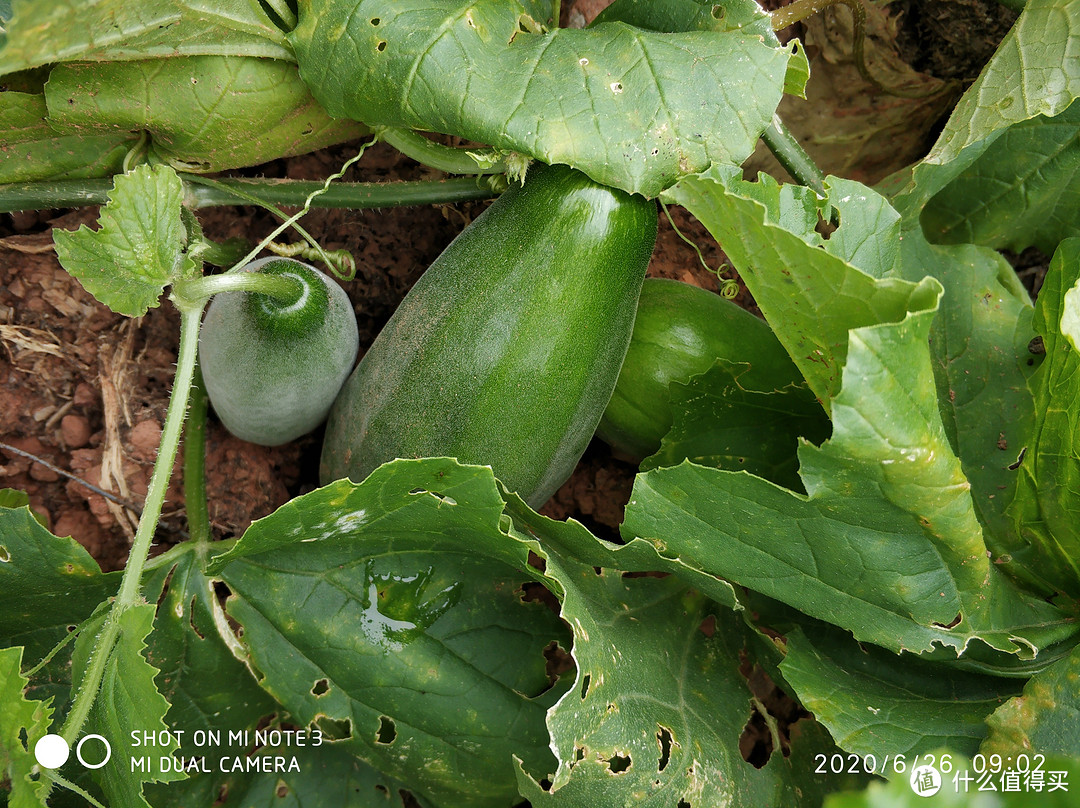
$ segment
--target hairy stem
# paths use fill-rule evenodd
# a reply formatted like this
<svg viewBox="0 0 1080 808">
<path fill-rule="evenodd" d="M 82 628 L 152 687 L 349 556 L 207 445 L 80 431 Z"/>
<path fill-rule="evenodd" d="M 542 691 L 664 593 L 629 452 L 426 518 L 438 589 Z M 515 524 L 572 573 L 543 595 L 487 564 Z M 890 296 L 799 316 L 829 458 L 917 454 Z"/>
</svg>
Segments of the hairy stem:
<svg viewBox="0 0 1080 808">
<path fill-rule="evenodd" d="M 286 303 L 291 303 L 297 300 L 302 293 L 303 288 L 300 282 L 292 277 L 280 275 L 271 275 L 259 272 L 231 272 L 222 274 L 202 276 L 177 282 L 173 288 L 173 293 L 176 298 L 193 305 L 221 292 L 244 291 L 265 294 Z"/>
<path fill-rule="evenodd" d="M 120 635 L 122 614 L 140 602 L 140 583 L 153 537 L 155 533 L 176 457 L 185 416 L 196 362 L 199 326 L 205 301 L 193 306 L 181 306 L 180 345 L 175 378 L 159 447 L 137 531 L 124 572 L 119 591 L 96 639 L 89 664 L 60 734 L 71 744 L 77 738 L 98 694 L 109 658 Z"/>
<path fill-rule="evenodd" d="M 360 209 L 452 203 L 489 198 L 496 195 L 490 188 L 481 186 L 471 177 L 441 180 L 383 183 L 337 183 L 312 202 L 312 207 Z M 323 186 L 317 181 L 230 178 L 213 180 L 213 185 L 204 184 L 203 179 L 187 175 L 184 182 L 185 204 L 192 209 L 219 206 L 252 204 L 252 198 L 271 205 L 301 206 L 312 192 Z M 106 204 L 113 182 L 111 178 L 101 179 L 61 180 L 0 185 L 0 212 L 75 207 Z"/>
<path fill-rule="evenodd" d="M 414 131 L 397 128 L 386 128 L 379 133 L 381 138 L 402 153 L 422 164 L 448 173 L 465 174 L 495 174 L 504 172 L 506 168 L 504 161 L 499 160 L 490 167 L 483 168 L 463 149 L 446 146 L 435 142 Z"/>
<path fill-rule="evenodd" d="M 200 369 L 196 366 L 193 377 L 188 412 L 188 420 L 184 435 L 183 479 L 185 506 L 188 522 L 190 541 L 194 545 L 201 567 L 207 558 L 211 534 L 207 497 L 205 469 L 206 435 L 206 425 L 208 401 Z"/>
<path fill-rule="evenodd" d="M 774 115 L 771 123 L 762 135 L 763 141 L 786 171 L 799 183 L 809 187 L 822 197 L 826 195 L 824 184 L 824 174 L 806 152 L 793 134 L 787 128 L 779 116 Z"/>
</svg>

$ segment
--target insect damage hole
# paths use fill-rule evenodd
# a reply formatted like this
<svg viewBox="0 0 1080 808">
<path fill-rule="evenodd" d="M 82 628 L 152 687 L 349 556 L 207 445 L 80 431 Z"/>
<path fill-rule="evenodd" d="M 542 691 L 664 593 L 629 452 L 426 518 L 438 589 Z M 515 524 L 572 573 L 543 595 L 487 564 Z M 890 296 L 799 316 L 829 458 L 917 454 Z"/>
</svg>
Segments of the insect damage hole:
<svg viewBox="0 0 1080 808">
<path fill-rule="evenodd" d="M 379 40 L 376 46 L 376 50 L 379 52 L 383 52 L 385 50 L 387 43 L 385 40 Z"/>
<path fill-rule="evenodd" d="M 621 82 L 612 82 L 609 87 L 613 94 L 621 94 L 624 88 Z"/>
<path fill-rule="evenodd" d="M 590 686 L 591 682 L 591 674 L 585 674 L 582 681 L 581 696 L 581 700 L 585 700 L 589 691 Z"/>
<path fill-rule="evenodd" d="M 9 563 L 11 560 L 11 556 L 10 552 L 6 546 L 0 544 L 0 563 Z"/>
<path fill-rule="evenodd" d="M 616 754 L 607 760 L 608 767 L 612 774 L 622 774 L 628 771 L 632 765 L 632 758 L 628 755 L 624 756 Z"/>
<path fill-rule="evenodd" d="M 329 684 L 328 679 L 324 678 L 315 682 L 310 692 L 315 696 L 318 697 L 322 696 L 329 692 Z"/>
<path fill-rule="evenodd" d="M 660 751 L 660 756 L 658 762 L 658 772 L 663 772 L 670 760 L 673 737 L 671 732 L 668 728 L 658 725 L 660 731 L 656 734 Z"/>
<path fill-rule="evenodd" d="M 380 725 L 376 734 L 376 744 L 391 745 L 396 739 L 396 726 L 394 722 L 390 717 L 384 715 L 380 717 Z"/>
</svg>

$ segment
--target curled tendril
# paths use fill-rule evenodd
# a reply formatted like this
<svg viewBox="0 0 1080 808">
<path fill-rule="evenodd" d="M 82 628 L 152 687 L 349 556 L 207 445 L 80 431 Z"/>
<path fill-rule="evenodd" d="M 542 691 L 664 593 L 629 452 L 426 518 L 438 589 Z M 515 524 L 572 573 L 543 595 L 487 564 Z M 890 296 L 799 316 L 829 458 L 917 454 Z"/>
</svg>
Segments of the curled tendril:
<svg viewBox="0 0 1080 808">
<path fill-rule="evenodd" d="M 718 269 L 714 269 L 708 265 L 703 254 L 697 244 L 681 232 L 673 220 L 666 204 L 662 200 L 660 203 L 669 224 L 678 237 L 690 246 L 695 252 L 702 267 L 720 281 L 720 295 L 729 300 L 738 296 L 740 288 L 737 280 L 726 276 L 726 272 L 732 268 L 729 264 L 725 264 Z"/>
<path fill-rule="evenodd" d="M 297 257 L 310 262 L 323 261 L 331 270 L 334 274 L 343 280 L 350 280 L 355 277 L 356 269 L 356 260 L 347 249 L 341 249 L 329 251 L 314 247 L 304 242 L 297 242 L 290 244 L 270 241 L 265 248 L 279 256 L 292 258 Z"/>
</svg>

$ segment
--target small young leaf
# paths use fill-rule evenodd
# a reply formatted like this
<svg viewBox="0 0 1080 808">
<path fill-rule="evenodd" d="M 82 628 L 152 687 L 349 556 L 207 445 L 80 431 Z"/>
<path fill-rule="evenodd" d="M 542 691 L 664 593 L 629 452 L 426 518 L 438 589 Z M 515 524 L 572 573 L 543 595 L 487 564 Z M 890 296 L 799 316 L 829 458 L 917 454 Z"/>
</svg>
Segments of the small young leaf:
<svg viewBox="0 0 1080 808">
<path fill-rule="evenodd" d="M 138 317 L 157 304 L 165 286 L 196 271 L 196 264 L 184 254 L 185 232 L 180 211 L 183 199 L 183 184 L 173 169 L 160 165 L 152 168 L 144 165 L 116 178 L 106 206 L 100 212 L 100 230 L 94 231 L 83 225 L 76 231 L 53 231 L 59 262 L 99 301 L 120 314 Z"/>
<path fill-rule="evenodd" d="M 23 648 L 19 647 L 0 648 L 0 779 L 9 791 L 5 804 L 11 808 L 32 808 L 43 805 L 49 790 L 49 783 L 42 779 L 31 779 L 31 772 L 37 765 L 34 753 L 35 743 L 48 732 L 53 710 L 49 703 L 26 699 L 23 692 L 29 683 L 21 673 Z"/>
</svg>

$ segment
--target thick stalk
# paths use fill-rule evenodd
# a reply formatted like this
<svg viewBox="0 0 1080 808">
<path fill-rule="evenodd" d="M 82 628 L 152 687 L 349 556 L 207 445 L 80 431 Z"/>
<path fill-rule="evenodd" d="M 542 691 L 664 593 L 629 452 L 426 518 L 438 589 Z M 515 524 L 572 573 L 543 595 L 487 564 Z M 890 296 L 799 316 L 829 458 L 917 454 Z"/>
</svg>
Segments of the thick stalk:
<svg viewBox="0 0 1080 808">
<path fill-rule="evenodd" d="M 357 209 L 444 204 L 490 198 L 496 195 L 490 188 L 481 187 L 470 177 L 441 180 L 383 183 L 336 183 L 312 202 L 312 207 Z M 198 178 L 190 177 L 184 181 L 185 204 L 192 209 L 217 206 L 251 204 L 251 196 L 272 205 L 301 207 L 312 192 L 323 186 L 317 181 L 235 179 L 215 179 L 213 188 L 198 183 Z M 61 180 L 0 185 L 0 212 L 74 207 L 105 204 L 113 184 L 112 178 L 101 179 Z"/>
<path fill-rule="evenodd" d="M 825 198 L 824 174 L 806 152 L 793 134 L 786 128 L 779 116 L 774 115 L 771 123 L 762 135 L 763 141 L 786 171 L 799 183 L 809 187 L 821 196 Z"/>
<path fill-rule="evenodd" d="M 504 161 L 499 160 L 487 168 L 482 168 L 468 153 L 466 149 L 451 147 L 437 143 L 412 130 L 397 128 L 387 128 L 379 131 L 379 137 L 399 151 L 422 164 L 448 173 L 473 175 L 503 173 L 506 169 Z"/>
<path fill-rule="evenodd" d="M 192 305 L 222 292 L 243 291 L 265 294 L 289 304 L 296 301 L 303 292 L 303 288 L 300 282 L 292 277 L 255 272 L 230 272 L 221 274 L 202 276 L 178 282 L 174 285 L 173 294 L 178 299 Z"/>
<path fill-rule="evenodd" d="M 118 594 L 95 642 L 89 665 L 61 733 L 70 744 L 77 738 L 98 694 L 109 658 L 121 632 L 121 618 L 125 611 L 139 603 L 141 579 L 153 537 L 155 533 L 176 457 L 196 363 L 199 326 L 205 302 L 201 301 L 195 306 L 181 306 L 180 345 L 174 382 L 158 452 L 137 531 L 125 569 Z"/>
<path fill-rule="evenodd" d="M 190 541 L 194 546 L 201 568 L 207 559 L 211 534 L 206 488 L 205 465 L 206 437 L 206 423 L 208 407 L 208 400 L 202 380 L 202 375 L 197 365 L 195 369 L 191 390 L 187 424 L 184 434 L 183 451 L 183 473 L 184 495 Z"/>
</svg>

